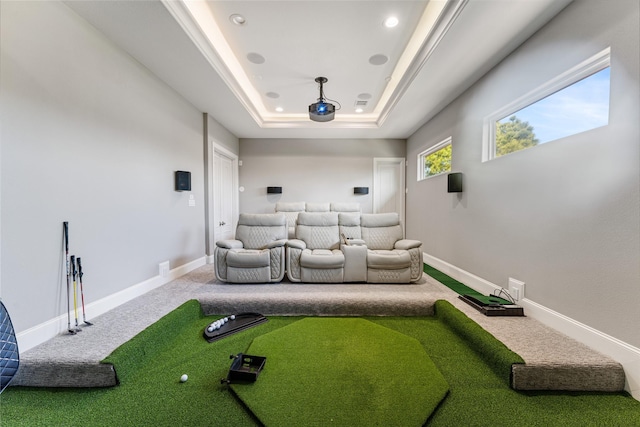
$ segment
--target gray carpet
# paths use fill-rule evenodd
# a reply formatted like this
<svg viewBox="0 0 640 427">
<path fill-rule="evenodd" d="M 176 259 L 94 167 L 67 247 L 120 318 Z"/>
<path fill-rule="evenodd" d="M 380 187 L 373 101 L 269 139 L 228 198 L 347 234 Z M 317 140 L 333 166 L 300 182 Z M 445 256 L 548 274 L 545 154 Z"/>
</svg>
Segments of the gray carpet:
<svg viewBox="0 0 640 427">
<path fill-rule="evenodd" d="M 523 358 L 527 364 L 513 366 L 512 387 L 519 390 L 562 390 L 619 391 L 624 388 L 624 372 L 620 364 L 528 317 L 486 317 L 458 299 L 458 295 L 426 274 L 417 284 L 408 285 L 330 284 L 292 284 L 285 281 L 279 284 L 251 285 L 233 285 L 216 282 L 213 265 L 206 265 L 190 273 L 94 319 L 87 313 L 94 325 L 85 327 L 76 335 L 60 335 L 22 354 L 20 369 L 12 385 L 52 387 L 102 387 L 116 385 L 116 376 L 112 366 L 98 363 L 114 350 L 163 316 L 189 299 L 199 299 L 205 314 L 226 314 L 255 311 L 267 315 L 399 315 L 408 316 L 433 315 L 433 303 L 441 298 L 449 301 Z"/>
</svg>

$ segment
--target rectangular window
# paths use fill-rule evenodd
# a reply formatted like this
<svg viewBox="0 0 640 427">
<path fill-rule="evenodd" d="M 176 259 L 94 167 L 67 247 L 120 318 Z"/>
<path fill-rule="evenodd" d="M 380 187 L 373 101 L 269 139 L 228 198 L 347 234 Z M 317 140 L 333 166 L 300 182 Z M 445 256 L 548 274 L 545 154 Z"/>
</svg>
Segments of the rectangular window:
<svg viewBox="0 0 640 427">
<path fill-rule="evenodd" d="M 609 116 L 610 72 L 610 50 L 606 49 L 593 57 L 493 114 L 485 119 L 485 143 L 482 161 L 488 160 L 572 135 L 607 125 Z"/>
<path fill-rule="evenodd" d="M 417 179 L 418 181 L 443 173 L 451 172 L 451 156 L 452 152 L 451 137 L 444 140 L 424 151 L 418 154 L 417 159 L 418 164 L 417 171 L 418 174 Z"/>
</svg>

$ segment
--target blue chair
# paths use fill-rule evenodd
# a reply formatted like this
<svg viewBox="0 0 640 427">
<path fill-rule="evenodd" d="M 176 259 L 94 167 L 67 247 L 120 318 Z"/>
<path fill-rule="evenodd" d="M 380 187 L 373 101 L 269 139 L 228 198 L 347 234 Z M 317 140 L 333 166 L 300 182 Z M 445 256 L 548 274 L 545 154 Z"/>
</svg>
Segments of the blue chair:
<svg viewBox="0 0 640 427">
<path fill-rule="evenodd" d="M 0 301 L 0 394 L 7 387 L 18 370 L 19 364 L 19 354 L 17 342 L 14 329 L 9 315 L 4 304 Z"/>
</svg>

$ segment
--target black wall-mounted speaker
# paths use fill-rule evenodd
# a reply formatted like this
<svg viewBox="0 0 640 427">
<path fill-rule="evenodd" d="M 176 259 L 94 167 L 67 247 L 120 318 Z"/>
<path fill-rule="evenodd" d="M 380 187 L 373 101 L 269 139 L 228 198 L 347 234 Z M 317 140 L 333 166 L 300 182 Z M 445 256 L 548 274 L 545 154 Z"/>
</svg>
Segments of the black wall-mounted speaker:
<svg viewBox="0 0 640 427">
<path fill-rule="evenodd" d="M 369 188 L 367 187 L 354 187 L 354 194 L 361 194 L 359 195 L 368 194 L 369 192 Z"/>
<path fill-rule="evenodd" d="M 267 193 L 270 194 L 281 194 L 282 192 L 282 187 L 267 187 Z"/>
<path fill-rule="evenodd" d="M 175 191 L 191 191 L 191 173 L 187 171 L 175 171 Z"/>
<path fill-rule="evenodd" d="M 448 174 L 448 193 L 457 193 L 463 191 L 463 174 L 459 172 L 457 173 L 452 173 Z"/>
</svg>

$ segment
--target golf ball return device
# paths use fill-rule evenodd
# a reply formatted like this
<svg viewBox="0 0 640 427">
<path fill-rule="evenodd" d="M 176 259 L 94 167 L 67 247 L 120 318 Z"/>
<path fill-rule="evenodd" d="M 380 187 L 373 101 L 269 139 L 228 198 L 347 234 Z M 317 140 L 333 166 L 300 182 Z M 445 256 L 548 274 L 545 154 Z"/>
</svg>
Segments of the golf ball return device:
<svg viewBox="0 0 640 427">
<path fill-rule="evenodd" d="M 237 355 L 230 355 L 230 358 L 233 359 L 230 369 L 226 378 L 221 379 L 221 384 L 242 383 L 251 383 L 256 381 L 259 374 L 265 365 L 266 357 L 249 355 L 246 355 L 242 353 L 238 353 Z"/>
<path fill-rule="evenodd" d="M 212 322 L 204 329 L 203 336 L 210 343 L 221 339 L 241 331 L 258 325 L 267 321 L 268 319 L 260 313 L 241 313 L 240 314 L 227 316 Z"/>
</svg>

